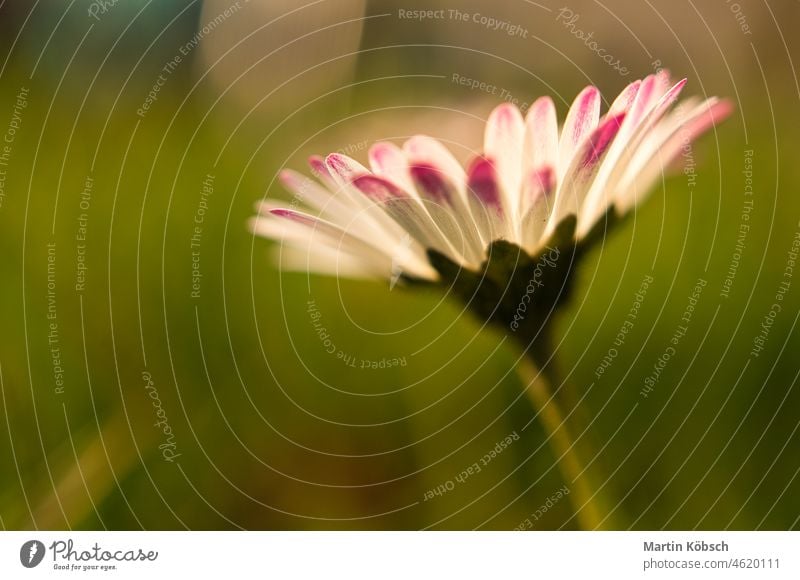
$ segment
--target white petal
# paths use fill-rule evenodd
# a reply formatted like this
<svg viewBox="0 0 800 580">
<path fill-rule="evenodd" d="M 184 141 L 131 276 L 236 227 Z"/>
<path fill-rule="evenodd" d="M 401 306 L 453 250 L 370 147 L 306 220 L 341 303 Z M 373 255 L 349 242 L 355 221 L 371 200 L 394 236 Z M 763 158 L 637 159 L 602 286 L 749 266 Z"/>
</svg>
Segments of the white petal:
<svg viewBox="0 0 800 580">
<path fill-rule="evenodd" d="M 353 185 L 354 180 L 365 175 L 372 175 L 363 165 L 345 155 L 335 153 L 327 156 L 325 160 L 325 166 L 336 184 L 350 199 L 353 205 L 359 208 L 365 219 L 372 220 L 376 235 L 396 244 L 403 236 L 404 230 L 400 227 L 382 211 L 367 200 Z"/>
<path fill-rule="evenodd" d="M 508 239 L 511 232 L 508 228 L 509 220 L 507 220 L 503 204 L 501 188 L 493 161 L 482 157 L 476 157 L 469 166 L 467 180 L 468 198 L 471 211 L 484 245 L 501 238 Z"/>
<path fill-rule="evenodd" d="M 616 202 L 620 210 L 624 212 L 642 199 L 636 192 L 649 193 L 653 183 L 662 172 L 664 167 L 670 164 L 680 153 L 682 148 L 690 144 L 703 133 L 726 118 L 733 110 L 731 103 L 711 98 L 696 107 L 685 116 L 681 115 L 670 123 L 671 129 L 667 134 L 648 142 L 646 151 L 632 161 L 618 187 Z"/>
<path fill-rule="evenodd" d="M 344 277 L 348 278 L 373 280 L 388 277 L 384 274 L 380 273 L 381 269 L 360 257 L 349 255 L 328 247 L 309 242 L 303 243 L 288 241 L 272 249 L 273 258 L 282 270 L 300 272 L 312 272 L 324 275 Z"/>
<path fill-rule="evenodd" d="M 553 194 L 556 188 L 555 176 L 556 172 L 554 168 L 545 166 L 538 171 L 529 174 L 523 186 L 523 195 L 529 198 L 528 209 L 522 217 L 521 236 L 522 246 L 530 253 L 535 253 L 538 249 L 553 209 Z"/>
<path fill-rule="evenodd" d="M 686 83 L 686 79 L 681 80 L 668 90 L 656 103 L 652 104 L 652 96 L 657 90 L 658 76 L 652 76 L 645 79 L 642 83 L 640 92 L 629 109 L 619 133 L 604 162 L 580 212 L 578 235 L 582 236 L 589 231 L 596 220 L 600 218 L 612 201 L 616 185 L 621 178 L 625 169 L 643 141 L 678 97 Z"/>
<path fill-rule="evenodd" d="M 391 250 L 391 246 L 385 246 L 375 240 L 367 240 L 359 236 L 358 232 L 348 231 L 337 225 L 304 212 L 286 208 L 274 208 L 269 210 L 269 215 L 257 218 L 252 225 L 254 232 L 265 237 L 296 240 L 302 238 L 304 234 L 312 240 L 316 239 L 319 243 L 344 250 L 352 254 L 375 258 L 387 255 Z"/>
<path fill-rule="evenodd" d="M 496 107 L 491 113 L 486 125 L 484 141 L 484 157 L 493 160 L 503 197 L 503 206 L 507 216 L 512 222 L 512 231 L 514 231 L 519 218 L 519 214 L 523 166 L 522 161 L 525 136 L 525 123 L 517 107 L 509 103 L 505 103 Z"/>
<path fill-rule="evenodd" d="M 600 95 L 598 89 L 593 86 L 588 86 L 577 96 L 569 110 L 561 135 L 559 146 L 559 181 L 565 174 L 572 161 L 575 152 L 580 144 L 596 127 L 599 121 Z"/>
<path fill-rule="evenodd" d="M 610 107 L 606 115 L 607 116 L 613 116 L 620 113 L 629 111 L 639 91 L 642 81 L 640 80 L 636 80 L 629 84 L 616 98 Z"/>
<path fill-rule="evenodd" d="M 523 176 L 535 176 L 544 168 L 554 169 L 557 173 L 552 176 L 554 180 L 557 174 L 559 150 L 557 118 L 554 103 L 549 97 L 541 97 L 532 104 L 527 114 L 525 122 L 526 126 L 525 140 L 523 150 Z M 521 215 L 525 215 L 529 208 L 530 196 L 525 196 L 524 191 L 521 200 Z"/>
<path fill-rule="evenodd" d="M 313 180 L 292 170 L 286 169 L 279 174 L 279 178 L 283 185 L 300 200 L 310 207 L 320 211 L 321 215 L 338 223 L 346 223 L 352 219 L 355 212 L 352 205 L 340 199 L 343 196 L 336 196 L 330 191 Z"/>
<path fill-rule="evenodd" d="M 383 178 L 372 175 L 365 175 L 354 179 L 353 185 L 375 204 L 425 248 L 432 248 L 460 263 L 464 263 L 464 258 L 449 242 L 420 201 Z"/>
<path fill-rule="evenodd" d="M 477 266 L 484 258 L 484 247 L 470 211 L 458 191 L 457 187 L 442 170 L 432 165 L 419 164 L 411 167 L 410 171 L 414 186 L 420 199 L 433 220 L 451 244 L 470 264 Z"/>
<path fill-rule="evenodd" d="M 459 186 L 462 194 L 466 180 L 465 170 L 448 149 L 438 140 L 422 135 L 417 135 L 404 142 L 403 149 L 407 156 L 409 165 L 422 164 L 429 164 L 441 170 L 451 181 Z"/>
<path fill-rule="evenodd" d="M 600 167 L 622 125 L 626 113 L 621 113 L 614 117 L 607 118 L 585 139 L 576 153 L 562 181 L 559 185 L 555 201 L 555 206 L 546 230 L 546 234 L 551 234 L 562 220 L 569 215 L 577 215 Z"/>
<path fill-rule="evenodd" d="M 467 262 L 473 264 L 483 259 L 485 247 L 483 245 L 472 215 L 466 192 L 466 175 L 464 169 L 448 149 L 438 140 L 426 136 L 418 135 L 406 141 L 403 148 L 408 158 L 416 191 L 421 199 L 427 199 L 426 208 L 448 237 L 453 247 L 459 251 Z M 446 193 L 446 204 L 450 207 L 452 215 L 442 220 L 440 203 L 437 199 L 437 190 Z M 453 226 L 457 228 L 453 231 L 447 231 Z M 433 172 L 442 179 L 435 179 Z M 450 217 L 456 218 L 454 224 Z M 441 182 L 432 184 L 433 180 Z M 427 184 L 422 181 L 427 180 Z"/>
<path fill-rule="evenodd" d="M 413 193 L 414 186 L 409 173 L 409 164 L 406 156 L 402 149 L 390 142 L 378 142 L 371 147 L 368 154 L 371 168 L 374 173 L 387 179 L 403 189 Z"/>
<path fill-rule="evenodd" d="M 411 241 L 390 246 L 376 246 L 373 239 L 365 239 L 356 232 L 347 231 L 336 225 L 292 209 L 270 207 L 270 202 L 264 202 L 261 210 L 267 209 L 268 215 L 255 218 L 250 222 L 251 229 L 256 235 L 281 241 L 299 248 L 305 248 L 309 251 L 325 251 L 356 258 L 370 271 L 385 276 L 390 269 L 405 271 L 416 277 L 431 278 L 432 271 L 422 248 Z"/>
</svg>

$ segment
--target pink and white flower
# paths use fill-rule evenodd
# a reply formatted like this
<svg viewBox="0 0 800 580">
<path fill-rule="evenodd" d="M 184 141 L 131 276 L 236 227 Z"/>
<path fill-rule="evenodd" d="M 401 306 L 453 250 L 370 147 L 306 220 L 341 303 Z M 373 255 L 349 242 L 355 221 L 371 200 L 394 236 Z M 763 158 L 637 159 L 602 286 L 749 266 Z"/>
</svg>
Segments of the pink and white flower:
<svg viewBox="0 0 800 580">
<path fill-rule="evenodd" d="M 324 159 L 313 157 L 310 162 L 317 181 L 287 169 L 280 174 L 282 182 L 306 208 L 264 201 L 259 204 L 259 215 L 251 220 L 252 230 L 258 235 L 282 241 L 279 257 L 282 268 L 355 277 L 376 277 L 396 280 L 399 272 L 408 277 L 436 280 L 439 276 L 428 260 L 427 249 L 435 250 L 466 269 L 479 269 L 490 243 L 500 239 L 516 244 L 534 256 L 546 243 L 560 222 L 573 214 L 577 220 L 575 239 L 579 242 L 612 207 L 621 216 L 643 201 L 655 182 L 686 146 L 731 112 L 731 103 L 717 98 L 687 100 L 673 107 L 686 81 L 672 84 L 664 71 L 627 85 L 601 117 L 601 97 L 597 88 L 589 85 L 576 97 L 559 131 L 554 102 L 547 96 L 535 100 L 524 117 L 515 105 L 501 104 L 491 114 L 486 125 L 483 152 L 464 168 L 440 142 L 427 136 L 413 136 L 400 147 L 390 142 L 377 142 L 369 151 L 369 168 L 344 155 L 334 153 Z"/>
</svg>

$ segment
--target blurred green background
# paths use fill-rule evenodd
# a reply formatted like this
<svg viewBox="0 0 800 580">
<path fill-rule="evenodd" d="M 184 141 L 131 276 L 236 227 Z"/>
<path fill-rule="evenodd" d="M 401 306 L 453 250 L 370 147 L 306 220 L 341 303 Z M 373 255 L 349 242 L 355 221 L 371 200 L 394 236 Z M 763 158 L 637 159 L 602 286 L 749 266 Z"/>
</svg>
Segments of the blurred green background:
<svg viewBox="0 0 800 580">
<path fill-rule="evenodd" d="M 7 0 L 0 5 L 0 128 L 6 148 L 0 209 L 0 394 L 0 522 L 5 529 L 419 529 L 513 529 L 529 518 L 535 529 L 576 529 L 573 507 L 566 498 L 539 510 L 565 484 L 513 369 L 518 351 L 441 292 L 389 289 L 388 285 L 278 272 L 269 257 L 272 245 L 249 234 L 245 222 L 263 196 L 289 199 L 274 178 L 284 166 L 304 170 L 308 154 L 341 150 L 363 162 L 372 142 L 426 133 L 444 139 L 461 160 L 479 148 L 486 116 L 508 94 L 522 105 L 543 94 L 553 94 L 561 117 L 581 87 L 595 83 L 609 100 L 629 82 L 663 67 L 689 79 L 686 94 L 726 96 L 737 104 L 734 116 L 691 148 L 697 175 L 667 174 L 649 201 L 580 266 L 575 300 L 557 318 L 558 360 L 576 402 L 570 420 L 609 528 L 797 529 L 800 508 L 798 313 L 800 282 L 784 276 L 793 240 L 800 229 L 797 40 L 789 29 L 800 17 L 798 2 L 549 2 L 259 2 L 28 2 Z M 678 326 L 697 279 L 707 280 L 687 333 L 647 398 L 639 394 Z M 596 376 L 645 276 L 654 277 L 634 326 L 606 373 Z M 473 476 L 447 485 L 511 434 L 519 437 Z M 340 356 L 328 353 L 312 327 L 310 299 Z M 743 210 L 748 151 L 752 151 L 753 210 L 743 219 Z M 780 305 L 758 357 L 750 352 L 774 303 Z M 625 76 L 599 58 L 585 34 L 631 71 Z M 406 19 L 400 10 L 445 9 L 445 18 Z M 454 74 L 494 85 L 498 91 L 472 90 L 454 81 Z M 514 35 L 481 23 L 480 15 L 518 26 Z M 450 15 L 453 7 L 468 15 L 467 22 Z M 425 501 L 439 485 L 453 488 Z"/>
</svg>

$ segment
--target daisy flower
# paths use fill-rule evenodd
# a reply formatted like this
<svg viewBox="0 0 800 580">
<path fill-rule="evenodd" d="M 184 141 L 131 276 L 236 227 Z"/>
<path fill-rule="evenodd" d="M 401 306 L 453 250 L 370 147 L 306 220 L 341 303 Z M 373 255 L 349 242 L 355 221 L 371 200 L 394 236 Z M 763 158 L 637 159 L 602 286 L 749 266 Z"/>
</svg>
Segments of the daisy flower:
<svg viewBox="0 0 800 580">
<path fill-rule="evenodd" d="M 286 170 L 279 177 L 296 198 L 289 206 L 264 200 L 250 226 L 256 234 L 281 241 L 279 258 L 281 268 L 341 275 L 441 284 L 464 301 L 482 320 L 501 326 L 524 349 L 516 367 L 565 480 L 570 483 L 575 515 L 582 529 L 600 528 L 610 515 L 602 516 L 597 488 L 592 486 L 560 407 L 561 389 L 570 392 L 553 368 L 552 319 L 557 307 L 569 297 L 575 263 L 613 223 L 630 212 L 645 198 L 661 175 L 694 140 L 732 112 L 731 104 L 715 97 L 675 103 L 686 82 L 671 83 L 665 71 L 627 85 L 601 117 L 601 97 L 596 87 L 586 87 L 574 100 L 559 131 L 554 102 L 548 97 L 536 99 L 524 116 L 514 104 L 501 104 L 491 114 L 486 124 L 483 151 L 463 167 L 439 141 L 415 135 L 400 147 L 388 142 L 377 143 L 369 150 L 369 169 L 343 154 L 309 160 L 317 180 Z"/>
<path fill-rule="evenodd" d="M 264 201 L 258 205 L 259 215 L 251 220 L 251 229 L 260 236 L 282 241 L 279 258 L 281 268 L 352 277 L 442 281 L 441 259 L 476 273 L 485 268 L 492 243 L 501 240 L 533 256 L 540 254 L 560 229 L 562 243 L 566 240 L 579 245 L 606 216 L 623 216 L 639 204 L 682 149 L 730 113 L 732 105 L 715 97 L 704 100 L 690 99 L 674 107 L 686 80 L 672 84 L 664 71 L 627 85 L 601 117 L 601 96 L 597 88 L 589 85 L 575 98 L 559 131 L 554 101 L 545 95 L 532 103 L 524 117 L 517 107 L 506 102 L 493 110 L 486 124 L 483 151 L 463 167 L 439 141 L 423 135 L 411 137 L 401 147 L 384 141 L 370 147 L 368 168 L 341 153 L 309 159 L 316 181 L 287 169 L 280 174 L 281 181 L 296 197 L 290 205 Z"/>
</svg>

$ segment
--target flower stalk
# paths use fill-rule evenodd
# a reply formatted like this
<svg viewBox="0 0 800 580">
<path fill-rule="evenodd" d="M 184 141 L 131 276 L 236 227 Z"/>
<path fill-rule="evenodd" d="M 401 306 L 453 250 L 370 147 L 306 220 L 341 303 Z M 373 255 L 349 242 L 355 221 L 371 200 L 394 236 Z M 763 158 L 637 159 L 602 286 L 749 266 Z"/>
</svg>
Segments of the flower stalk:
<svg viewBox="0 0 800 580">
<path fill-rule="evenodd" d="M 525 392 L 537 414 L 540 424 L 545 432 L 559 470 L 566 484 L 571 490 L 569 495 L 579 527 L 584 530 L 595 530 L 601 527 L 600 511 L 596 503 L 596 493 L 588 479 L 587 472 L 581 459 L 568 424 L 545 373 L 528 357 L 523 356 L 517 366 L 517 373 L 523 383 Z"/>
<path fill-rule="evenodd" d="M 541 251 L 533 255 L 507 241 L 497 241 L 490 245 L 487 258 L 478 271 L 465 270 L 436 252 L 429 252 L 429 259 L 451 291 L 460 297 L 481 320 L 487 320 L 504 331 L 524 352 L 516 369 L 546 436 L 560 473 L 571 490 L 570 496 L 579 526 L 586 530 L 598 529 L 601 523 L 596 490 L 591 485 L 567 420 L 574 410 L 565 416 L 560 401 L 572 399 L 557 373 L 552 340 L 552 323 L 556 313 L 568 300 L 571 295 L 577 265 L 597 239 L 606 235 L 611 227 L 621 223 L 612 208 L 580 242 L 575 237 L 576 220 L 571 215 L 562 221 Z M 553 392 L 553 386 L 558 386 L 558 392 Z"/>
</svg>

